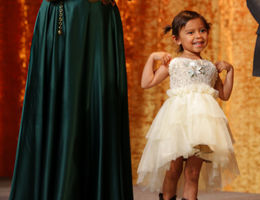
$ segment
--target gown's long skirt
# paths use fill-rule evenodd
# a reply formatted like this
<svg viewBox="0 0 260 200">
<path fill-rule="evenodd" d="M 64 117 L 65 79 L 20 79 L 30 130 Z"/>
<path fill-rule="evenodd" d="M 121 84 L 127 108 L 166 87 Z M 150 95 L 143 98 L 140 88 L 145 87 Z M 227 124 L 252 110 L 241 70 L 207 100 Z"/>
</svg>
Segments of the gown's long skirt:
<svg viewBox="0 0 260 200">
<path fill-rule="evenodd" d="M 44 0 L 40 8 L 36 22 L 32 44 L 28 75 L 19 137 L 16 160 L 10 196 L 10 200 L 126 200 L 133 200 L 130 153 L 127 93 L 127 86 L 124 51 L 122 26 L 119 12 L 116 6 L 104 5 L 100 2 L 91 3 L 87 0 L 64 0 L 63 33 L 60 37 L 57 33 L 59 12 L 59 4 L 51 3 Z"/>
</svg>

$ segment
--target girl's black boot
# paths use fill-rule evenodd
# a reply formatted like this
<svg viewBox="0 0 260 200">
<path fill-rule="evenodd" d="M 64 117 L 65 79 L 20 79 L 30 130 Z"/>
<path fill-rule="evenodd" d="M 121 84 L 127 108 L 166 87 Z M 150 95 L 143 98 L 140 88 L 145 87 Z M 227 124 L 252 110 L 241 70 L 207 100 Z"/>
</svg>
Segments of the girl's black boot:
<svg viewBox="0 0 260 200">
<path fill-rule="evenodd" d="M 163 198 L 163 194 L 161 192 L 159 195 L 159 200 L 165 200 Z M 169 200 L 176 200 L 177 196 L 176 195 Z"/>
</svg>

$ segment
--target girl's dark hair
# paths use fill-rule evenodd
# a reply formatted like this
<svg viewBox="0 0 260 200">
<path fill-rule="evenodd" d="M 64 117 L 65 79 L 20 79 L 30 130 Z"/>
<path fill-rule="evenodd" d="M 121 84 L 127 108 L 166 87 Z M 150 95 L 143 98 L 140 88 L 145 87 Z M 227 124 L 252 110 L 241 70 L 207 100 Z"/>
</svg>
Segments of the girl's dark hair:
<svg viewBox="0 0 260 200">
<path fill-rule="evenodd" d="M 173 35 L 178 38 L 179 37 L 179 33 L 182 28 L 187 24 L 187 22 L 193 19 L 195 19 L 200 18 L 203 22 L 205 24 L 205 28 L 209 31 L 210 29 L 210 25 L 204 17 L 198 13 L 194 11 L 193 11 L 183 10 L 185 11 L 181 11 L 177 16 L 176 15 L 172 22 L 172 25 L 169 25 L 164 28 L 164 32 L 165 34 L 172 30 L 172 35 Z M 182 46 L 180 44 L 180 50 L 178 51 L 182 52 L 184 50 Z"/>
</svg>

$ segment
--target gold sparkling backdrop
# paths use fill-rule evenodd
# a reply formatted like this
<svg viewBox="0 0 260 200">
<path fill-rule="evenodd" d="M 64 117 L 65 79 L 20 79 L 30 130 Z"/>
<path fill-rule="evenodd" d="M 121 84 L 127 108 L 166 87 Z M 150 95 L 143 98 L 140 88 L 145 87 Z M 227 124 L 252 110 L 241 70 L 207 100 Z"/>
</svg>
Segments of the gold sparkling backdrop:
<svg viewBox="0 0 260 200">
<path fill-rule="evenodd" d="M 0 177 L 8 177 L 12 176 L 19 128 L 24 91 L 27 73 L 28 60 L 29 60 L 30 47 L 34 25 L 35 20 L 41 1 L 21 0 L 0 0 Z"/>
<path fill-rule="evenodd" d="M 235 140 L 235 149 L 241 174 L 226 190 L 245 192 L 260 193 L 260 113 L 260 78 L 251 77 L 253 53 L 256 36 L 257 25 L 247 8 L 245 0 L 134 0 L 130 1 L 124 0 L 117 0 L 121 13 L 124 29 L 126 57 L 127 61 L 130 124 L 133 173 L 134 183 L 137 177 L 136 170 L 146 141 L 145 136 L 154 117 L 167 97 L 166 92 L 169 83 L 168 79 L 159 85 L 149 90 L 140 89 L 140 80 L 143 67 L 147 58 L 151 52 L 162 50 L 170 52 L 176 57 L 176 48 L 172 41 L 171 36 L 162 34 L 162 28 L 170 23 L 175 15 L 183 9 L 195 10 L 205 16 L 212 25 L 209 47 L 204 51 L 203 56 L 215 62 L 219 60 L 225 60 L 233 64 L 235 68 L 235 80 L 233 93 L 231 99 L 227 102 L 219 102 L 228 117 Z M 25 83 L 33 28 L 36 16 L 41 0 L 14 0 L 10 1 L 0 0 L 0 176 L 11 176 L 14 162 Z"/>
</svg>

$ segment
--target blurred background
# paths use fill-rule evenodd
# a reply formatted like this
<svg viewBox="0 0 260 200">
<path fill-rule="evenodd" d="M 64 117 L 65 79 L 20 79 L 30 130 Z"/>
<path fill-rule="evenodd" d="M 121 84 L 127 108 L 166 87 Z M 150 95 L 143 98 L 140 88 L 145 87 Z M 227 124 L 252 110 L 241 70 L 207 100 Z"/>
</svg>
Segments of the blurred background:
<svg viewBox="0 0 260 200">
<path fill-rule="evenodd" d="M 219 102 L 229 120 L 235 142 L 234 146 L 241 174 L 232 184 L 224 189 L 228 191 L 260 193 L 260 78 L 252 77 L 252 69 L 254 48 L 256 37 L 257 23 L 246 8 L 246 0 L 134 0 L 130 1 L 124 0 L 116 0 L 121 14 L 124 29 L 125 49 L 128 78 L 129 112 L 133 178 L 135 183 L 137 176 L 136 171 L 146 141 L 145 136 L 154 117 L 167 97 L 166 92 L 169 86 L 169 79 L 149 90 L 140 89 L 140 80 L 143 67 L 149 54 L 155 51 L 169 51 L 173 56 L 177 56 L 177 49 L 172 40 L 170 34 L 163 36 L 163 27 L 171 23 L 174 16 L 184 9 L 197 11 L 205 17 L 212 25 L 209 45 L 203 54 L 204 58 L 214 62 L 222 60 L 232 63 L 235 69 L 235 79 L 233 93 L 229 102 Z M 11 178 L 14 164 L 24 92 L 27 75 L 27 68 L 29 60 L 31 42 L 36 16 L 42 0 L 0 0 L 0 177 Z"/>
</svg>

